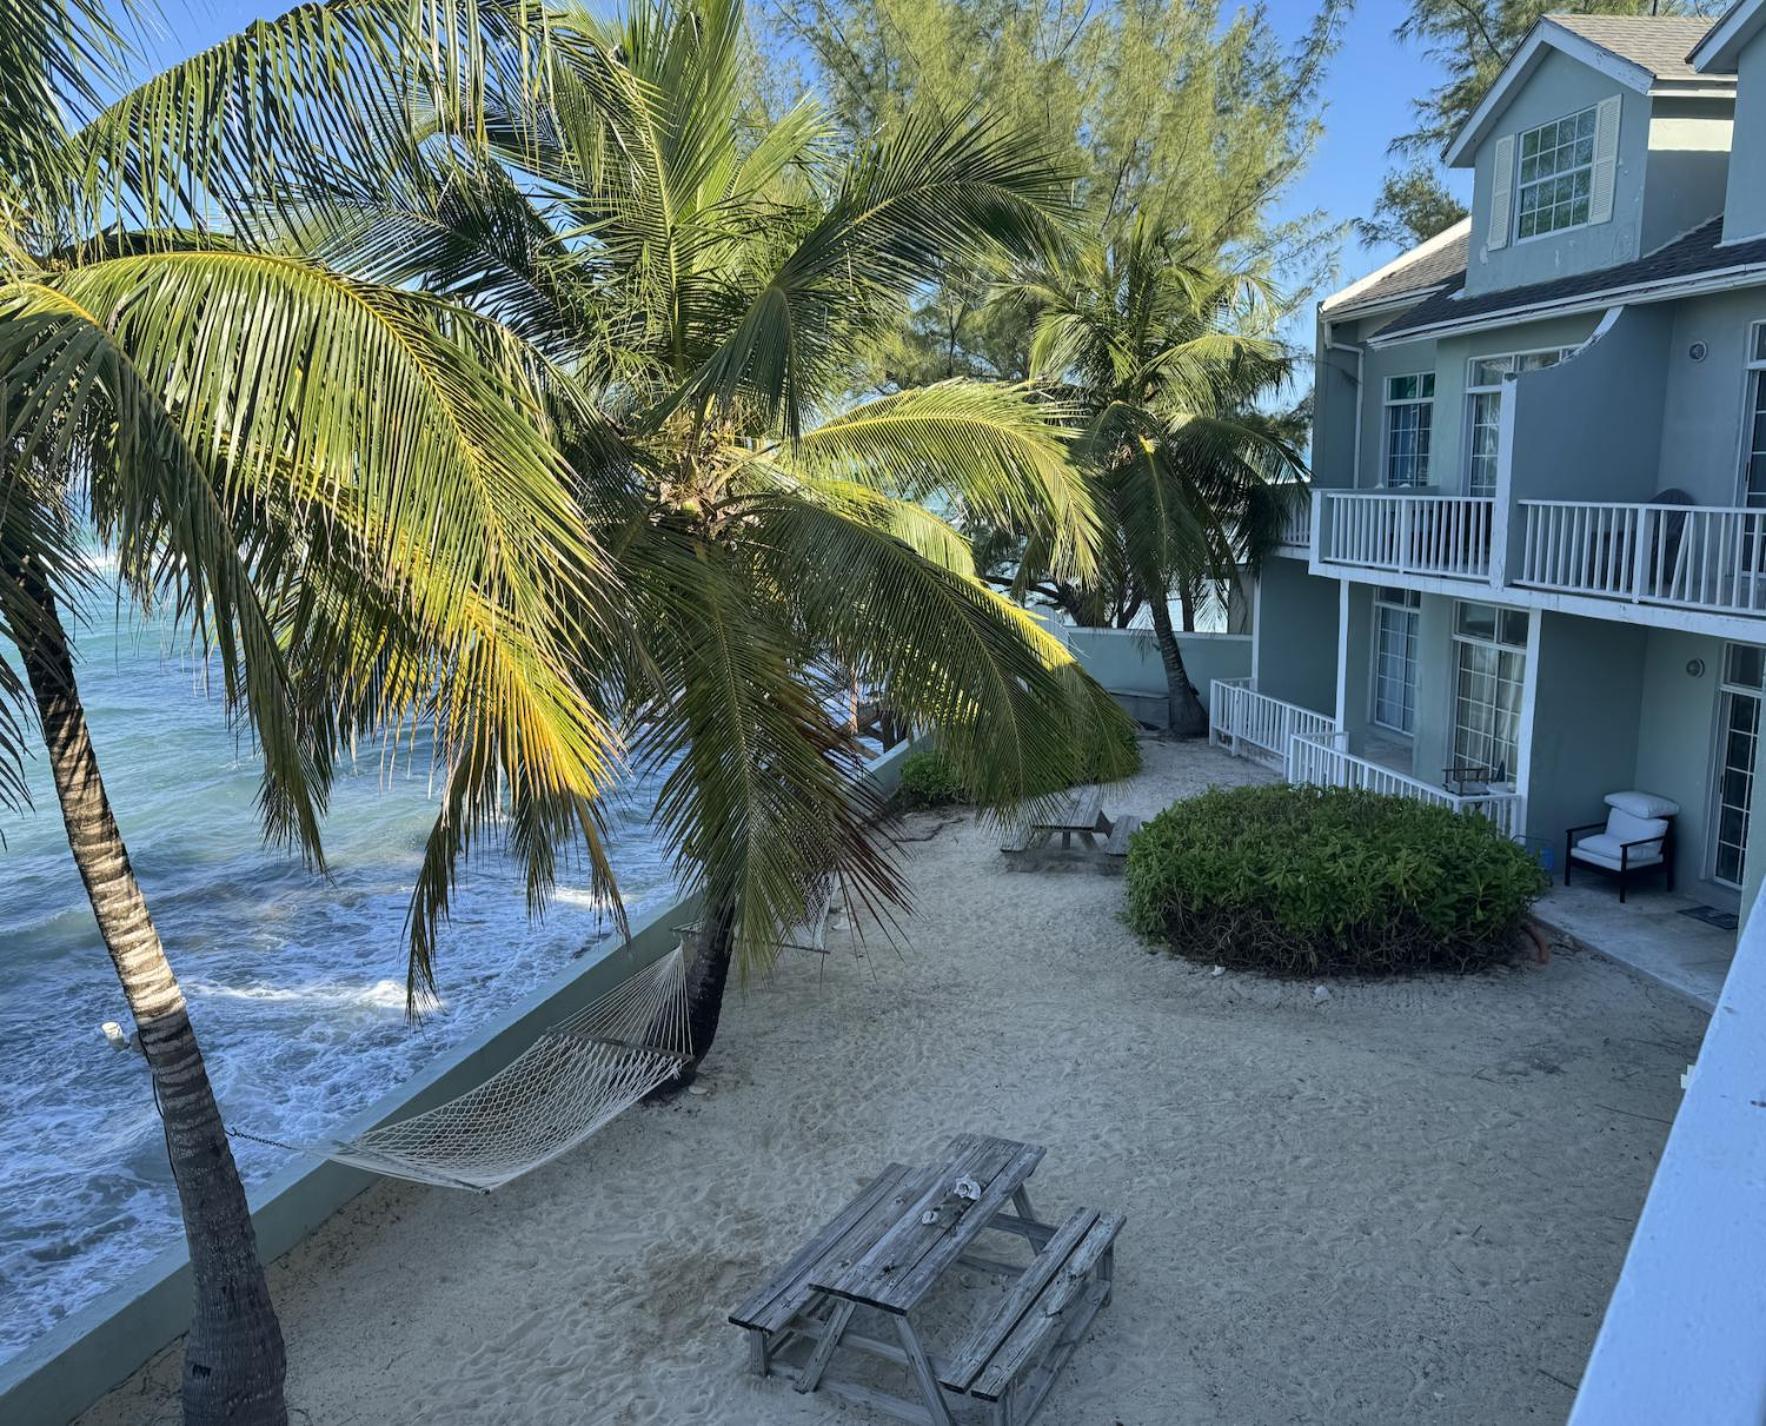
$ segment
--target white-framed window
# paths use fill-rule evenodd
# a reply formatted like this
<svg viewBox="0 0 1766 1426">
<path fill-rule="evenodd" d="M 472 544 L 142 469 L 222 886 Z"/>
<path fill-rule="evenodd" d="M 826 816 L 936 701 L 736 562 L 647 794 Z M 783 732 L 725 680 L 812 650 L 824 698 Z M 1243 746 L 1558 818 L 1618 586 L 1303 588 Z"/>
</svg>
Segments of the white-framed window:
<svg viewBox="0 0 1766 1426">
<path fill-rule="evenodd" d="M 1388 377 L 1385 385 L 1383 482 L 1385 486 L 1401 488 L 1426 486 L 1428 482 L 1435 377 L 1432 372 Z"/>
<path fill-rule="evenodd" d="M 1507 375 L 1550 367 L 1572 355 L 1576 348 L 1568 347 L 1475 357 L 1468 360 L 1467 383 L 1467 428 L 1466 493 L 1481 496 L 1493 495 L 1496 489 L 1503 381 Z"/>
<path fill-rule="evenodd" d="M 1748 334 L 1746 401 L 1744 416 L 1740 481 L 1740 500 L 1744 505 L 1757 508 L 1766 507 L 1766 321 L 1752 324 Z"/>
<path fill-rule="evenodd" d="M 1517 177 L 1517 238 L 1524 239 L 1585 225 L 1590 221 L 1597 113 L 1596 107 L 1591 107 L 1519 134 L 1519 167 Z"/>
<path fill-rule="evenodd" d="M 1380 727 L 1407 736 L 1414 733 L 1416 702 L 1420 592 L 1380 587 L 1376 592 L 1374 606 L 1374 675 L 1372 721 Z"/>
<path fill-rule="evenodd" d="M 1712 879 L 1738 889 L 1743 885 L 1756 751 L 1762 728 L 1762 701 L 1766 694 L 1766 649 L 1742 644 L 1725 645 L 1712 804 Z"/>
<path fill-rule="evenodd" d="M 1455 719 L 1453 753 L 1455 776 L 1462 780 L 1482 780 L 1494 784 L 1511 784 L 1517 775 L 1522 701 L 1525 680 L 1528 619 L 1527 612 L 1462 601 L 1455 608 Z"/>
</svg>

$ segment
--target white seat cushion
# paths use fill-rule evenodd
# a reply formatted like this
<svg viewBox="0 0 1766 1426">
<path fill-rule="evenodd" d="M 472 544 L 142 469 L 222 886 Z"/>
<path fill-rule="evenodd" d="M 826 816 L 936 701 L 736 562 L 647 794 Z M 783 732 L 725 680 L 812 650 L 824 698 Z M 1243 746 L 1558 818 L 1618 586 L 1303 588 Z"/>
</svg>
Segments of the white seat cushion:
<svg viewBox="0 0 1766 1426">
<path fill-rule="evenodd" d="M 1605 831 L 1584 838 L 1577 842 L 1571 853 L 1573 858 L 1615 870 L 1627 865 L 1633 869 L 1654 865 L 1663 861 L 1663 842 L 1648 840 L 1663 837 L 1668 830 L 1669 822 L 1661 818 L 1641 818 L 1614 806 L 1609 812 Z M 1645 842 L 1645 845 L 1631 847 L 1628 858 L 1623 858 L 1623 844 Z"/>
<path fill-rule="evenodd" d="M 1622 811 L 1636 818 L 1649 819 L 1673 817 L 1680 812 L 1679 805 L 1670 799 L 1641 791 L 1632 790 L 1608 794 L 1603 801 L 1610 807 Z"/>
<path fill-rule="evenodd" d="M 1622 844 L 1620 839 L 1605 832 L 1588 836 L 1576 844 L 1571 853 L 1574 859 L 1598 865 L 1616 871 L 1625 866 L 1635 870 L 1662 862 L 1662 852 L 1659 844 L 1631 848 L 1628 858 L 1623 864 L 1621 858 Z"/>
</svg>

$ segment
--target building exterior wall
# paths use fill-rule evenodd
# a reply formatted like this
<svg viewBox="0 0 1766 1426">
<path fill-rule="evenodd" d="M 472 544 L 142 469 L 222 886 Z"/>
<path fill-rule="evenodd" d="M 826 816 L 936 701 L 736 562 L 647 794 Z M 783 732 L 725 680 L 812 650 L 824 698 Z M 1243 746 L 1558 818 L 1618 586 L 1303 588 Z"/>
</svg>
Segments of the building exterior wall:
<svg viewBox="0 0 1766 1426">
<path fill-rule="evenodd" d="M 1725 242 L 1766 235 L 1766 31 L 1762 31 L 1743 50 L 1738 63 L 1734 139 L 1727 177 L 1723 234 Z"/>
<path fill-rule="evenodd" d="M 1629 261 L 1643 253 L 1645 167 L 1649 149 L 1650 99 L 1561 52 L 1548 51 L 1526 83 L 1514 95 L 1474 154 L 1474 195 L 1466 291 L 1472 295 L 1539 282 Z M 1610 221 L 1529 239 L 1514 239 L 1493 251 L 1489 246 L 1494 149 L 1501 136 L 1518 134 L 1591 106 L 1614 94 L 1622 96 L 1613 213 Z"/>
<path fill-rule="evenodd" d="M 1678 801 L 1682 810 L 1676 824 L 1680 889 L 1718 906 L 1736 907 L 1736 892 L 1708 881 L 1711 799 L 1723 640 L 1675 630 L 1652 630 L 1647 648 L 1643 693 L 1637 727 L 1638 755 L 1634 786 Z M 1689 673 L 1689 665 L 1696 660 L 1703 668 L 1697 676 Z"/>
<path fill-rule="evenodd" d="M 1335 709 L 1338 607 L 1340 595 L 1337 581 L 1311 576 L 1302 560 L 1279 558 L 1266 560 L 1261 569 L 1256 621 L 1254 667 L 1258 692 L 1326 714 Z"/>
<path fill-rule="evenodd" d="M 1645 255 L 1723 211 L 1735 109 L 1730 99 L 1657 98 L 1651 102 L 1648 161 L 1645 179 L 1641 250 Z"/>
<path fill-rule="evenodd" d="M 1731 505 L 1739 503 L 1741 487 L 1742 439 L 1748 394 L 1747 357 L 1751 324 L 1766 319 L 1766 288 L 1707 296 L 1674 304 L 1672 329 L 1665 354 L 1665 387 L 1658 488 L 1682 488 L 1700 504 Z M 1690 354 L 1695 343 L 1706 344 L 1704 360 L 1695 362 Z"/>
</svg>

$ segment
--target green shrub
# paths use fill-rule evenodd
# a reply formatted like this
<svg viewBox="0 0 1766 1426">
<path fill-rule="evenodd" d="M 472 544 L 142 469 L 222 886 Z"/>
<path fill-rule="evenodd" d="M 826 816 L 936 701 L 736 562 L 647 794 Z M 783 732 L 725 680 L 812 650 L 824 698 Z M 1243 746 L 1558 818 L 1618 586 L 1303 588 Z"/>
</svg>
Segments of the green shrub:
<svg viewBox="0 0 1766 1426">
<path fill-rule="evenodd" d="M 896 795 L 897 806 L 904 810 L 916 810 L 974 802 L 953 763 L 938 748 L 919 749 L 904 759 Z M 1112 725 L 1106 740 L 1093 744 L 1079 757 L 1077 774 L 1056 787 L 1037 791 L 1054 791 L 1074 784 L 1127 777 L 1141 769 L 1141 749 L 1132 724 L 1124 722 L 1121 726 Z"/>
<path fill-rule="evenodd" d="M 943 753 L 933 748 L 916 750 L 903 760 L 896 796 L 897 804 L 907 811 L 951 805 L 970 801 L 954 766 Z"/>
<path fill-rule="evenodd" d="M 1429 970 L 1470 971 L 1509 955 L 1531 904 L 1547 889 L 1547 879 L 1536 861 L 1484 819 L 1464 816 L 1437 805 L 1342 789 L 1261 786 L 1216 790 L 1169 807 L 1139 830 L 1130 846 L 1125 873 L 1130 922 L 1136 930 L 1192 960 L 1284 976 L 1308 976 L 1334 972 L 1377 975 Z"/>
</svg>

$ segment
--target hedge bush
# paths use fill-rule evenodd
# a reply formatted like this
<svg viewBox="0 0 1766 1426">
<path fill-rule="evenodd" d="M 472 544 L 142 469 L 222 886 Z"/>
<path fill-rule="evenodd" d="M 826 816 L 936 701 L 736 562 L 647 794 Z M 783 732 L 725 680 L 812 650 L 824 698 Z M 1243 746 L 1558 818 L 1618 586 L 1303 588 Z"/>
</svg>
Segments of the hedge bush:
<svg viewBox="0 0 1766 1426">
<path fill-rule="evenodd" d="M 898 807 L 908 811 L 969 803 L 974 800 L 951 761 L 935 747 L 914 751 L 903 762 L 896 797 Z M 1142 753 L 1131 723 L 1112 730 L 1114 746 L 1108 753 L 1103 747 L 1090 749 L 1076 775 L 1061 786 L 1129 776 L 1141 769 Z"/>
<path fill-rule="evenodd" d="M 896 796 L 898 805 L 909 810 L 932 808 L 970 801 L 952 763 L 936 748 L 916 750 L 903 760 Z"/>
<path fill-rule="evenodd" d="M 1131 925 L 1194 961 L 1293 977 L 1335 973 L 1377 975 L 1478 969 L 1510 955 L 1530 906 L 1548 887 L 1538 862 L 1482 818 L 1465 817 L 1441 806 L 1358 791 L 1284 786 L 1220 789 L 1171 806 L 1143 826 L 1131 844 L 1125 871 Z"/>
</svg>

